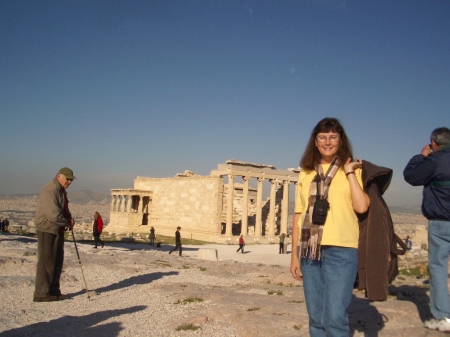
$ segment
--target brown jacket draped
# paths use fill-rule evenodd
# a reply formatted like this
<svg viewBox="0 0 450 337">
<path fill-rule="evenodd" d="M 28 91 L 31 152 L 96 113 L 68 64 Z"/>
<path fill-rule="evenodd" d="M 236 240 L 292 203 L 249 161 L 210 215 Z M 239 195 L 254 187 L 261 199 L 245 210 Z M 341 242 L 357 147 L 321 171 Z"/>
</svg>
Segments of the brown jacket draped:
<svg viewBox="0 0 450 337">
<path fill-rule="evenodd" d="M 402 240 L 395 234 L 392 220 L 389 209 L 382 196 L 389 186 L 393 173 L 392 169 L 387 168 L 375 165 L 367 161 L 362 161 L 362 176 L 363 188 L 370 198 L 370 206 L 367 212 L 359 216 L 359 224 L 360 228 L 358 252 L 358 271 L 356 285 L 359 290 L 365 290 L 365 295 L 368 300 L 375 301 L 383 301 L 387 299 L 388 291 L 388 286 L 395 278 L 398 273 L 398 260 L 397 255 L 403 255 L 406 251 L 406 247 Z M 401 246 L 402 250 L 397 248 L 397 242 Z"/>
</svg>

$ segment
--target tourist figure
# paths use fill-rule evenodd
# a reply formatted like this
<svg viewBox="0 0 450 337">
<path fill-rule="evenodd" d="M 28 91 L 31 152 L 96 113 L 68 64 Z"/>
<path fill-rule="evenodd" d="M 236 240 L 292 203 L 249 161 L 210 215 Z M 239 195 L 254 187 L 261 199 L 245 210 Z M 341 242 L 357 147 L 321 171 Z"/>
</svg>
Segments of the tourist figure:
<svg viewBox="0 0 450 337">
<path fill-rule="evenodd" d="M 0 219 L 0 231 L 3 231 L 3 220 L 1 216 Z"/>
<path fill-rule="evenodd" d="M 283 232 L 279 237 L 279 254 L 283 254 L 285 250 L 284 251 L 285 245 L 284 243 L 286 235 Z"/>
<path fill-rule="evenodd" d="M 74 221 L 69 210 L 66 190 L 75 178 L 71 169 L 66 167 L 59 170 L 55 178 L 45 185 L 41 190 L 35 214 L 35 223 L 38 243 L 37 252 L 37 262 L 34 297 L 34 302 L 47 302 L 67 299 L 69 297 L 61 293 L 60 286 L 60 278 L 62 270 L 64 258 L 64 233 L 65 229 L 73 229 Z"/>
<path fill-rule="evenodd" d="M 289 244 L 290 244 L 289 234 L 287 234 L 284 240 L 284 253 L 287 254 L 288 254 L 288 249 L 287 249 Z"/>
<path fill-rule="evenodd" d="M 244 250 L 245 242 L 242 234 L 241 234 L 238 241 L 239 247 L 237 251 L 235 252 L 238 253 L 241 249 L 242 254 L 244 254 Z"/>
<path fill-rule="evenodd" d="M 292 234 L 291 273 L 296 280 L 303 280 L 305 298 L 309 320 L 309 332 L 311 337 L 324 336 L 349 336 L 349 322 L 347 310 L 350 303 L 358 265 L 358 246 L 359 230 L 357 213 L 365 213 L 368 209 L 370 201 L 368 196 L 362 189 L 361 171 L 362 161 L 358 159 L 354 161 L 350 142 L 341 123 L 336 118 L 323 118 L 313 129 L 300 163 L 302 169 L 299 175 Z M 314 205 L 317 199 L 326 199 L 331 206 L 327 209 L 326 218 L 312 220 Z M 297 252 L 299 237 L 300 241 L 299 256 Z"/>
<path fill-rule="evenodd" d="M 151 247 L 152 246 L 154 246 L 154 241 L 156 237 L 155 232 L 155 230 L 153 226 L 151 226 L 149 238 Z"/>
<path fill-rule="evenodd" d="M 405 240 L 405 243 L 408 250 L 411 250 L 412 248 L 412 241 L 410 239 L 409 235 L 408 235 Z"/>
<path fill-rule="evenodd" d="M 9 221 L 8 218 L 5 218 L 2 223 L 2 231 L 4 232 L 8 232 L 9 225 Z"/>
<path fill-rule="evenodd" d="M 174 251 L 178 249 L 179 249 L 179 256 L 182 256 L 182 251 L 181 236 L 180 232 L 181 228 L 179 225 L 177 228 L 177 232 L 176 230 L 175 235 L 176 246 L 168 253 L 170 254 Z"/>
<path fill-rule="evenodd" d="M 94 241 L 95 243 L 94 248 L 98 248 L 97 247 L 100 243 L 103 249 L 104 246 L 104 244 L 103 242 L 100 238 L 100 236 L 102 232 L 103 227 L 103 223 L 101 215 L 100 216 L 99 212 L 95 212 L 94 215 L 93 231 Z"/>
<path fill-rule="evenodd" d="M 422 214 L 428 219 L 428 262 L 430 274 L 430 309 L 434 319 L 426 320 L 424 324 L 426 328 L 443 332 L 450 332 L 450 304 L 448 284 L 448 264 L 450 248 L 450 129 L 446 127 L 441 127 L 431 131 L 431 144 L 424 146 L 421 153 L 412 157 L 403 172 L 405 181 L 414 186 L 423 186 Z"/>
</svg>

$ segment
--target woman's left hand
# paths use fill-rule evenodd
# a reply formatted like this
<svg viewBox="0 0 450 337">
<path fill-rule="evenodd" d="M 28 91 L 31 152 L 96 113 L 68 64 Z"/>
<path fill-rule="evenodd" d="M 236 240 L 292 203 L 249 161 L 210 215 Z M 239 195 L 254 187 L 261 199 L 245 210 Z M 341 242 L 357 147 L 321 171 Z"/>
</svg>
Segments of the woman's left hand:
<svg viewBox="0 0 450 337">
<path fill-rule="evenodd" d="M 350 158 L 348 158 L 344 165 L 344 167 L 345 173 L 351 172 L 358 168 L 361 168 L 362 166 L 362 160 L 356 157 L 355 156 L 355 161 L 351 161 L 353 160 Z"/>
</svg>

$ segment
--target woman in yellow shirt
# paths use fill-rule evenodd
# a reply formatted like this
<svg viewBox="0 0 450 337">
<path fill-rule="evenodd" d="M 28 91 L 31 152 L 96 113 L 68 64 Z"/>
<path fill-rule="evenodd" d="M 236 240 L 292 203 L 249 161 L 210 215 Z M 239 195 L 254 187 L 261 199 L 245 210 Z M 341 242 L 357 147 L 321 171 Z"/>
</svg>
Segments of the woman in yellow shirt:
<svg viewBox="0 0 450 337">
<path fill-rule="evenodd" d="M 362 190 L 361 171 L 361 159 L 352 160 L 352 147 L 341 123 L 336 118 L 324 118 L 314 128 L 300 162 L 301 170 L 298 183 L 292 234 L 292 250 L 290 270 L 294 278 L 303 281 L 306 302 L 309 319 L 309 331 L 311 337 L 333 336 L 349 336 L 349 330 L 347 309 L 350 304 L 353 286 L 356 277 L 358 262 L 357 254 L 359 230 L 356 213 L 365 213 L 368 209 L 370 201 L 368 195 Z M 314 205 L 318 199 L 327 199 L 328 204 L 325 221 L 321 223 L 320 217 L 313 217 Z"/>
</svg>

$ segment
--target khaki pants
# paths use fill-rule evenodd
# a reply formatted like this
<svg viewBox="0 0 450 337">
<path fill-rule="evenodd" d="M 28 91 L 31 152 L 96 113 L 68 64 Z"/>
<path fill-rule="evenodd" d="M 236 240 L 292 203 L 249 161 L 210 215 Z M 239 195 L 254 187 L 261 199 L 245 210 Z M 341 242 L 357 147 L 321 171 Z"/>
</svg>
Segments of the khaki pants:
<svg viewBox="0 0 450 337">
<path fill-rule="evenodd" d="M 64 257 L 64 233 L 57 235 L 45 232 L 37 231 L 38 244 L 37 255 L 38 260 L 37 262 L 35 286 L 35 290 L 34 297 L 40 297 L 57 296 L 61 295 L 60 286 L 60 277 L 62 272 Z"/>
</svg>

